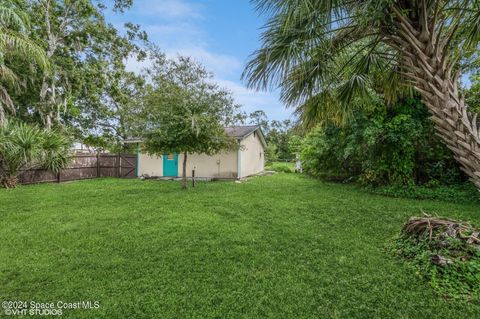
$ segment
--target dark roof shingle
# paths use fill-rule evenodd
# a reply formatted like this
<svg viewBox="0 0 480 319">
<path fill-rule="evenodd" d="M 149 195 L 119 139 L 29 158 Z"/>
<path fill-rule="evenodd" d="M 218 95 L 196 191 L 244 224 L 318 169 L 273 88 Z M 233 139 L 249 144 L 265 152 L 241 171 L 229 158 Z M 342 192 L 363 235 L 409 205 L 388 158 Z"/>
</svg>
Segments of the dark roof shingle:
<svg viewBox="0 0 480 319">
<path fill-rule="evenodd" d="M 225 127 L 225 130 L 227 134 L 233 137 L 237 138 L 241 138 L 245 137 L 250 134 L 254 131 L 259 128 L 259 127 L 255 125 L 250 125 L 252 126 L 241 126 Z"/>
<path fill-rule="evenodd" d="M 238 139 L 243 139 L 245 138 L 256 130 L 261 128 L 259 126 L 255 125 L 249 125 L 247 126 L 240 126 L 224 127 L 225 132 L 230 136 L 235 138 Z M 123 141 L 125 143 L 138 143 L 142 142 L 142 138 L 129 138 Z M 263 133 L 261 133 L 261 140 L 265 147 L 265 139 L 264 141 Z"/>
</svg>

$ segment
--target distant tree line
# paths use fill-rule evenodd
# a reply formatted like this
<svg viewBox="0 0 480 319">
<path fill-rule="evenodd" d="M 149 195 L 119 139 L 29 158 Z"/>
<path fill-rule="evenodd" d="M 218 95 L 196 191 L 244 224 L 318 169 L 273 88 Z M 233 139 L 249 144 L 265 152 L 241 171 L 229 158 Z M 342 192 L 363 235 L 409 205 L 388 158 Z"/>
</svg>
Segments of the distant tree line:
<svg viewBox="0 0 480 319">
<path fill-rule="evenodd" d="M 383 186 L 388 185 L 424 185 L 429 186 L 448 185 L 465 183 L 468 179 L 450 151 L 436 134 L 427 109 L 418 97 L 404 99 L 388 107 L 381 97 L 373 94 L 371 99 L 367 104 L 358 105 L 343 123 L 329 121 L 316 125 L 312 130 L 304 131 L 298 121 L 287 120 L 281 121 L 269 121 L 263 111 L 252 112 L 249 117 L 250 122 L 262 126 L 268 144 L 266 154 L 267 162 L 292 161 L 297 158 L 301 159 L 304 172 L 315 177 L 344 182 L 358 182 L 365 185 Z M 475 81 L 472 90 L 476 87 Z"/>
<path fill-rule="evenodd" d="M 408 183 L 412 180 L 423 180 L 424 171 L 421 157 L 433 157 L 420 150 L 414 139 L 423 137 L 434 140 L 438 136 L 469 180 L 480 190 L 480 123 L 478 119 L 478 96 L 473 92 L 465 92 L 460 80 L 467 74 L 478 73 L 478 62 L 480 9 L 478 1 L 436 0 L 431 1 L 419 0 L 406 1 L 396 0 L 339 1 L 255 0 L 258 11 L 267 17 L 260 48 L 254 52 L 245 69 L 243 76 L 250 87 L 256 89 L 279 88 L 283 102 L 295 108 L 302 128 L 317 135 L 318 142 L 310 154 L 316 153 L 321 159 L 310 168 L 317 170 L 322 166 L 332 169 L 325 161 L 346 167 L 334 170 L 350 174 L 359 170 L 363 180 Z M 421 107 L 411 99 L 420 99 L 428 112 L 434 129 L 426 135 L 427 129 L 417 127 L 421 116 L 413 114 Z M 380 120 L 372 109 L 380 105 L 379 114 L 386 114 Z M 411 106 L 412 112 L 400 111 L 403 105 Z M 410 160 L 414 153 L 417 157 L 417 162 Z M 361 115 L 365 117 L 364 121 L 358 120 Z M 358 131 L 349 133 L 348 128 Z M 379 97 L 381 104 L 375 103 Z"/>
<path fill-rule="evenodd" d="M 372 101 L 370 107 L 356 110 L 343 125 L 329 124 L 316 126 L 303 140 L 301 155 L 304 171 L 310 175 L 340 181 L 356 181 L 363 184 L 379 186 L 386 185 L 420 185 L 433 186 L 465 183 L 468 179 L 451 152 L 436 135 L 427 109 L 418 98 L 410 98 L 402 101 L 390 107 L 385 106 L 379 98 L 376 103 Z"/>
<path fill-rule="evenodd" d="M 7 0 L 0 2 L 0 183 L 7 187 L 15 187 L 17 170 L 32 168 L 45 168 L 58 170 L 67 165 L 72 141 L 84 143 L 99 151 L 130 151 L 124 141 L 132 137 L 143 138 L 145 151 L 158 154 L 167 152 L 199 152 L 210 153 L 220 149 L 232 147 L 223 130 L 223 125 L 240 122 L 246 117 L 233 100 L 231 93 L 215 84 L 211 74 L 196 62 L 186 56 L 168 60 L 160 49 L 148 40 L 147 35 L 138 24 L 126 23 L 121 31 L 105 20 L 105 9 L 120 13 L 130 8 L 132 0 L 105 1 L 101 0 Z M 134 73 L 126 68 L 128 60 L 145 61 L 146 68 Z"/>
<path fill-rule="evenodd" d="M 295 159 L 298 153 L 296 147 L 299 143 L 298 129 L 297 129 L 295 121 L 290 119 L 280 120 L 269 120 L 264 110 L 258 110 L 249 114 L 247 120 L 248 123 L 259 126 L 264 134 L 267 143 L 266 156 L 266 162 L 287 161 L 291 161 Z"/>
</svg>

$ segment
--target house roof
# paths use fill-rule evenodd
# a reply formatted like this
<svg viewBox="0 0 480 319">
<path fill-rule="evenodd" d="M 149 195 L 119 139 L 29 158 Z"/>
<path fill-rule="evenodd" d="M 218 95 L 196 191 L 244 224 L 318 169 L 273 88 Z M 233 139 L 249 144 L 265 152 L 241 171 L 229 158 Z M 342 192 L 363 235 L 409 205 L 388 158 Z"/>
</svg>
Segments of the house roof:
<svg viewBox="0 0 480 319">
<path fill-rule="evenodd" d="M 226 127 L 224 128 L 227 134 L 231 136 L 239 139 L 243 139 L 245 137 L 249 135 L 257 129 L 260 127 L 253 125 L 249 126 L 240 126 Z"/>
<path fill-rule="evenodd" d="M 236 138 L 237 139 L 242 140 L 247 137 L 254 132 L 258 130 L 260 133 L 259 137 L 265 148 L 266 146 L 266 142 L 263 133 L 258 125 L 250 125 L 246 126 L 238 126 L 226 127 L 224 128 L 226 133 L 232 137 Z M 127 144 L 130 143 L 138 143 L 142 142 L 142 140 L 138 138 L 130 138 L 123 141 Z"/>
<path fill-rule="evenodd" d="M 248 126 L 238 126 L 226 127 L 224 128 L 227 134 L 237 139 L 241 140 L 245 138 L 251 134 L 256 131 L 260 132 L 259 137 L 264 147 L 266 147 L 266 142 L 262 131 L 259 125 L 250 125 Z"/>
</svg>

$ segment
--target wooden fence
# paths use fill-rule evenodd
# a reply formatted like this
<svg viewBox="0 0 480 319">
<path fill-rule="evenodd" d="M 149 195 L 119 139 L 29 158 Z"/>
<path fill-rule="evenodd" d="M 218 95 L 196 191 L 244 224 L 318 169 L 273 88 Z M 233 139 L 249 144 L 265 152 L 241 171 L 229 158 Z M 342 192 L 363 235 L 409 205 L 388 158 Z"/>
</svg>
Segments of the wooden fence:
<svg viewBox="0 0 480 319">
<path fill-rule="evenodd" d="M 18 177 L 21 184 L 27 184 L 49 182 L 61 182 L 102 177 L 111 177 L 132 178 L 136 177 L 136 155 L 128 154 L 85 154 L 78 153 L 74 157 L 70 165 L 66 168 L 57 173 L 50 171 L 40 169 L 21 171 Z"/>
</svg>

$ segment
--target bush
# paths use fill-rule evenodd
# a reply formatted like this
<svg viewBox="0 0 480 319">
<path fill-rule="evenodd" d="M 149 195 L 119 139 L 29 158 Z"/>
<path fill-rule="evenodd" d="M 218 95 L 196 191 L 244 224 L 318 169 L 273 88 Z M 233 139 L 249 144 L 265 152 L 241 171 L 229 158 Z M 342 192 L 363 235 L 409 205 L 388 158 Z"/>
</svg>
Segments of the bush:
<svg viewBox="0 0 480 319">
<path fill-rule="evenodd" d="M 57 172 L 68 164 L 70 158 L 69 153 L 70 141 L 63 135 L 51 130 L 43 129 L 23 123 L 8 121 L 0 125 L 0 183 L 6 188 L 10 188 L 15 187 L 18 181 L 16 176 L 20 170 L 25 170 L 37 168 L 48 169 Z"/>
<path fill-rule="evenodd" d="M 388 108 L 382 104 L 374 105 L 369 109 L 356 110 L 344 126 L 329 125 L 315 128 L 304 140 L 301 154 L 302 164 L 305 172 L 316 177 L 329 177 L 355 180 L 365 185 L 416 185 L 437 184 L 448 185 L 461 183 L 466 180 L 452 154 L 435 135 L 433 124 L 429 118 L 428 109 L 417 99 L 408 99 L 393 107 Z"/>
<path fill-rule="evenodd" d="M 305 138 L 301 154 L 302 166 L 304 172 L 314 177 L 325 178 L 329 179 L 334 176 L 340 177 L 346 177 L 351 174 L 355 174 L 355 167 L 356 161 L 352 157 L 345 154 L 346 145 L 343 132 L 338 127 L 330 126 L 324 129 L 319 127 L 315 129 Z"/>
<path fill-rule="evenodd" d="M 400 257 L 410 263 L 416 268 L 419 275 L 429 281 L 434 290 L 441 295 L 457 299 L 462 299 L 479 302 L 480 300 L 480 230 L 476 229 L 467 223 L 455 221 L 443 218 L 419 217 L 413 217 L 406 223 L 401 233 L 388 248 L 396 256 Z"/>
<path fill-rule="evenodd" d="M 289 173 L 293 173 L 295 172 L 294 165 L 293 163 L 279 162 L 275 162 L 270 164 L 265 168 L 271 170 L 278 172 Z"/>
<path fill-rule="evenodd" d="M 364 187 L 367 191 L 372 193 L 394 197 L 410 198 L 415 199 L 426 199 L 441 200 L 458 203 L 476 203 L 480 204 L 480 194 L 473 184 L 469 183 L 459 185 L 439 186 L 432 187 L 411 185 L 407 186 L 399 186 L 395 185 L 391 186 L 371 187 Z"/>
<path fill-rule="evenodd" d="M 267 143 L 267 147 L 265 150 L 265 157 L 266 163 L 270 164 L 273 163 L 278 160 L 277 151 L 277 147 L 273 144 L 269 143 L 268 145 Z"/>
</svg>

